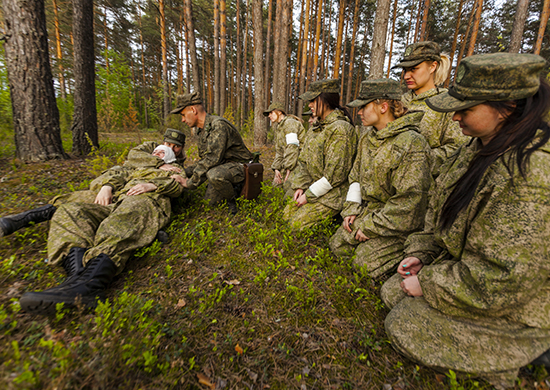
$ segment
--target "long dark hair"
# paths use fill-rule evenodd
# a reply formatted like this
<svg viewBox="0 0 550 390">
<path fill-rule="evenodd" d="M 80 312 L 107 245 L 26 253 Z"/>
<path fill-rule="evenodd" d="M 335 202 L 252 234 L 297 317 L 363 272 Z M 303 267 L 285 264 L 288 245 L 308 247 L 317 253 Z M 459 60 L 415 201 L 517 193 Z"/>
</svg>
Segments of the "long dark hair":
<svg viewBox="0 0 550 390">
<path fill-rule="evenodd" d="M 542 77 L 541 84 L 537 93 L 531 97 L 514 101 L 502 102 L 488 102 L 484 103 L 499 111 L 505 118 L 503 123 L 493 139 L 479 151 L 470 163 L 466 172 L 455 184 L 451 193 L 443 205 L 439 226 L 443 230 L 447 230 L 451 227 L 460 211 L 467 207 L 473 198 L 476 190 L 484 174 L 492 163 L 509 150 L 511 151 L 509 157 L 504 163 L 513 181 L 514 172 L 516 165 L 522 177 L 525 177 L 531 155 L 542 146 L 547 143 L 550 138 L 550 128 L 545 119 L 550 107 L 550 87 Z M 543 136 L 530 147 L 539 128 L 543 131 Z"/>
<path fill-rule="evenodd" d="M 353 120 L 349 111 L 347 108 L 340 105 L 340 93 L 328 93 L 322 92 L 318 97 L 323 103 L 331 109 L 338 109 L 344 112 L 345 116 L 349 119 L 350 123 L 353 123 Z"/>
</svg>

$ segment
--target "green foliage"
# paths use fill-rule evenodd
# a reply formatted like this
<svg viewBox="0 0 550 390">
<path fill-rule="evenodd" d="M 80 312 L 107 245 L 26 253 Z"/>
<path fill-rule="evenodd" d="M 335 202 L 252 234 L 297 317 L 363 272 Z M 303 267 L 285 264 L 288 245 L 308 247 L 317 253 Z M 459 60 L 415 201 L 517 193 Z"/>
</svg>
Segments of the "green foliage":
<svg viewBox="0 0 550 390">
<path fill-rule="evenodd" d="M 252 134 L 253 134 L 254 126 L 254 110 L 250 110 L 248 116 L 243 125 L 241 129 L 241 136 L 246 137 Z"/>
<path fill-rule="evenodd" d="M 0 46 L 0 157 L 12 157 L 15 153 L 15 147 L 13 139 L 14 136 L 13 131 L 13 123 L 12 108 L 9 87 L 7 73 L 7 67 L 4 58 L 4 50 L 3 46 Z"/>
<path fill-rule="evenodd" d="M 223 115 L 223 117 L 233 124 L 235 125 L 235 120 L 233 111 L 231 105 L 231 103 L 228 103 L 228 104 Z"/>
</svg>

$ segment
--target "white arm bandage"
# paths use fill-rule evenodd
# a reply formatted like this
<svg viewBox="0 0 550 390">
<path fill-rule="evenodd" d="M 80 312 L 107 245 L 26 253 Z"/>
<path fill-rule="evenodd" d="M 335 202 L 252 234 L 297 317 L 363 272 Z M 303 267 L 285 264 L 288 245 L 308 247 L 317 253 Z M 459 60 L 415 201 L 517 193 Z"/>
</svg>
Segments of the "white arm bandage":
<svg viewBox="0 0 550 390">
<path fill-rule="evenodd" d="M 353 182 L 350 186 L 347 194 L 346 201 L 358 203 L 362 203 L 360 184 L 357 182 Z"/>
<path fill-rule="evenodd" d="M 328 192 L 333 188 L 329 182 L 325 177 L 322 177 L 322 178 L 313 183 L 309 188 L 309 189 L 316 197 L 320 197 Z"/>
<path fill-rule="evenodd" d="M 290 133 L 285 135 L 287 144 L 293 144 L 299 146 L 299 142 L 298 138 L 297 133 Z"/>
</svg>

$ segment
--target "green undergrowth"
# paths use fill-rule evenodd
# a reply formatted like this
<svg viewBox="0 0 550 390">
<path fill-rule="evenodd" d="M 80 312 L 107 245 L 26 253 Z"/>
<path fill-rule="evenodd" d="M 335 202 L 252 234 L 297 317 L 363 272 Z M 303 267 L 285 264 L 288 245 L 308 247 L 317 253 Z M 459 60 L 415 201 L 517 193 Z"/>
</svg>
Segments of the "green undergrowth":
<svg viewBox="0 0 550 390">
<path fill-rule="evenodd" d="M 393 351 L 385 333 L 383 323 L 387 310 L 379 298 L 380 282 L 360 273 L 348 262 L 335 258 L 328 248 L 328 240 L 337 227 L 334 221 L 327 221 L 314 229 L 300 233 L 292 231 L 281 218 L 285 203 L 281 191 L 266 184 L 260 197 L 255 201 L 238 200 L 239 213 L 232 217 L 224 205 L 213 208 L 203 201 L 204 187 L 193 193 L 187 193 L 173 205 L 174 216 L 166 230 L 171 240 L 164 245 L 157 241 L 137 252 L 107 291 L 108 299 L 93 311 L 81 309 L 70 311 L 60 305 L 54 317 L 29 316 L 20 310 L 18 299 L 23 292 L 51 287 L 64 280 L 60 270 L 49 266 L 47 256 L 47 224 L 37 225 L 0 240 L 0 388 L 13 389 L 110 388 L 133 389 L 208 389 L 491 389 L 486 383 L 418 366 Z M 66 165 L 14 166 L 2 160 L 1 176 L 8 175 L 10 185 L 22 194 L 16 197 L 0 186 L 2 210 L 6 213 L 19 211 L 55 195 L 83 187 L 102 166 L 119 162 L 129 145 L 113 147 L 108 155 L 98 153 L 79 164 Z M 522 371 L 518 389 L 542 388 L 547 375 L 544 370 Z M 264 164 L 268 166 L 269 156 L 264 156 Z"/>
</svg>

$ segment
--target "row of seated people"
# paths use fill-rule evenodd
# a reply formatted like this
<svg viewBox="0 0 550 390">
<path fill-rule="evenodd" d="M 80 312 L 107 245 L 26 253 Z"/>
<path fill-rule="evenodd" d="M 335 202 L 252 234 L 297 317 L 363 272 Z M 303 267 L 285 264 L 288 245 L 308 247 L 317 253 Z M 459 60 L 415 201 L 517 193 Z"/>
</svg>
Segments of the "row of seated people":
<svg viewBox="0 0 550 390">
<path fill-rule="evenodd" d="M 300 230 L 310 227 L 319 221 L 340 213 L 345 220 L 329 243 L 336 255 L 348 256 L 375 277 L 398 271 L 381 288 L 382 299 L 391 310 L 386 319 L 386 330 L 394 347 L 406 356 L 429 367 L 474 375 L 486 379 L 498 388 L 512 387 L 520 367 L 533 362 L 547 364 L 550 345 L 550 291 L 548 249 L 550 230 L 550 129 L 546 120 L 549 107 L 550 88 L 540 75 L 547 64 L 537 55 L 499 53 L 468 57 L 459 64 L 454 85 L 449 91 L 440 89 L 407 113 L 403 103 L 431 92 L 417 87 L 402 98 L 399 83 L 386 79 L 364 81 L 359 96 L 348 106 L 358 108 L 363 125 L 371 128 L 359 137 L 345 109 L 339 105 L 338 80 L 325 80 L 310 84 L 303 98 L 319 120 L 304 134 L 290 132 L 283 138 L 297 156 L 295 166 L 284 167 L 275 178 L 281 184 L 288 182 L 293 199 L 283 212 L 290 223 Z M 136 174 L 108 174 L 125 184 L 102 213 L 107 216 L 132 196 L 162 199 L 186 188 L 193 189 L 208 179 L 207 195 L 214 201 L 234 199 L 234 185 L 214 186 L 208 172 L 228 161 L 227 172 L 241 173 L 243 159 L 207 159 L 213 139 L 226 146 L 239 134 L 220 135 L 213 130 L 232 125 L 205 113 L 197 94 L 188 94 L 178 99 L 178 110 L 183 122 L 202 130 L 199 134 L 199 164 L 184 175 L 167 168 L 160 151 L 154 152 L 157 166 L 137 170 L 154 170 L 155 180 L 147 178 L 137 184 L 130 179 Z M 126 243 L 122 240 L 112 254 L 93 252 L 101 228 L 90 227 L 91 241 L 70 247 L 55 261 L 74 273 L 60 286 L 43 292 L 27 293 L 21 298 L 22 308 L 33 313 L 50 310 L 55 299 L 71 304 L 77 296 L 93 301 L 125 263 L 114 256 Z M 421 42 L 406 50 L 402 63 L 407 85 L 419 85 L 418 71 L 425 68 L 436 75 L 442 61 L 434 57 L 435 45 Z M 19 226 L 3 228 L 18 219 L 0 219 L 4 235 Z M 51 222 L 49 242 L 60 212 L 68 202 L 60 205 Z M 472 139 L 456 137 L 451 119 L 460 124 L 461 132 Z M 101 185 L 93 204 L 102 206 L 98 197 L 105 185 Z M 406 73 L 416 74 L 412 83 Z M 447 136 L 457 141 L 444 143 Z M 163 194 L 162 188 L 175 188 Z"/>
</svg>

